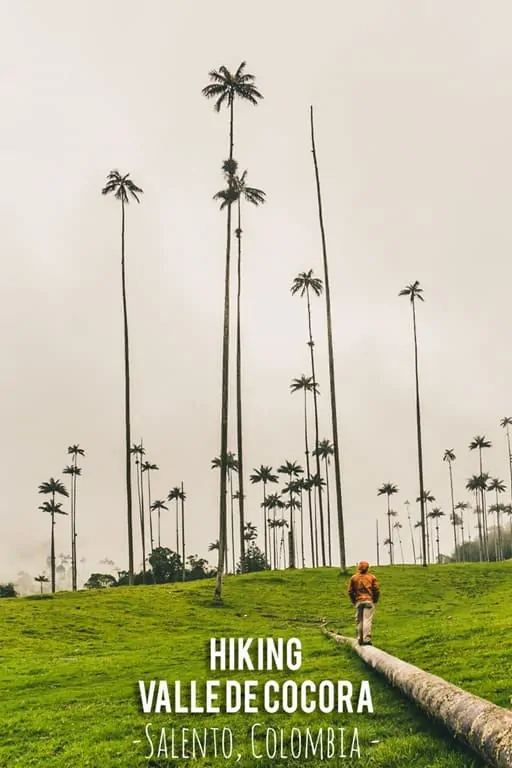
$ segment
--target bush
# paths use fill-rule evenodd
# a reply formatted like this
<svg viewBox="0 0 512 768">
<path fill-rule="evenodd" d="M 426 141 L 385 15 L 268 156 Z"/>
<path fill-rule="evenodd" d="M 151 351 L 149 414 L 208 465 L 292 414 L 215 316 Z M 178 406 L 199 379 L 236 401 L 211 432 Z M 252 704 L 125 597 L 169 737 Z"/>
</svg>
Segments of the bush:
<svg viewBox="0 0 512 768">
<path fill-rule="evenodd" d="M 6 584 L 0 584 L 0 598 L 17 597 L 17 593 L 13 583 Z"/>
</svg>

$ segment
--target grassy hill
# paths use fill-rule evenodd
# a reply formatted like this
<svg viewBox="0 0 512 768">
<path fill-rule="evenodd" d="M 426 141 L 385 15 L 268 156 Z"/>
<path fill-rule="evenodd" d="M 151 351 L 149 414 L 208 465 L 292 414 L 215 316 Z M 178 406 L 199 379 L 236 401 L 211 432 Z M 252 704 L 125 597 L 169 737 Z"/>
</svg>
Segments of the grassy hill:
<svg viewBox="0 0 512 768">
<path fill-rule="evenodd" d="M 0 600 L 0 689 L 2 693 L 0 724 L 0 767 L 5 768 L 133 768 L 182 765 L 215 766 L 350 766 L 437 768 L 481 768 L 482 764 L 371 670 L 350 650 L 322 636 L 318 625 L 325 616 L 331 628 L 354 635 L 353 610 L 345 596 L 347 577 L 340 577 L 336 568 L 291 572 L 274 572 L 225 578 L 225 602 L 219 607 L 212 604 L 213 582 L 127 588 Z M 382 594 L 374 624 L 374 644 L 501 706 L 511 707 L 512 657 L 509 640 L 512 630 L 512 565 L 510 561 L 503 564 L 467 564 L 373 569 L 381 582 Z M 143 714 L 137 681 L 227 679 L 248 680 L 349 680 L 357 691 L 361 680 L 369 679 L 374 712 L 247 714 Z M 209 670 L 209 637 L 268 637 L 299 638 L 302 643 L 302 665 L 300 671 L 218 672 Z M 300 758 L 252 757 L 250 731 L 256 722 L 255 753 L 265 754 L 264 727 L 283 728 L 285 744 L 291 729 L 345 728 L 345 757 L 323 757 L 302 753 Z M 151 747 L 144 731 L 148 722 L 156 753 L 161 729 L 165 727 L 169 754 L 171 729 L 230 728 L 234 741 L 233 757 L 213 756 L 211 746 L 207 758 L 146 758 Z M 356 728 L 362 757 L 348 757 Z"/>
</svg>

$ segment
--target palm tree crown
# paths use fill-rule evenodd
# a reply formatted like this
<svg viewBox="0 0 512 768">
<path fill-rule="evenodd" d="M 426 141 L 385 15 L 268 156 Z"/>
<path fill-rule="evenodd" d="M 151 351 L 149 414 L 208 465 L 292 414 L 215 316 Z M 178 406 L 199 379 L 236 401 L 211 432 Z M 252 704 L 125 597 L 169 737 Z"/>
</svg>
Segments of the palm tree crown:
<svg viewBox="0 0 512 768">
<path fill-rule="evenodd" d="M 419 287 L 419 281 L 414 281 L 413 283 L 408 285 L 403 289 L 399 292 L 399 296 L 409 296 L 412 303 L 416 299 L 424 301 L 422 294 L 423 293 L 423 289 Z"/>
<path fill-rule="evenodd" d="M 129 173 L 122 176 L 118 170 L 111 170 L 107 177 L 107 182 L 105 186 L 102 190 L 102 195 L 113 193 L 115 198 L 119 200 L 123 203 L 129 203 L 132 198 L 140 203 L 139 195 L 144 191 L 134 183 L 129 177 Z"/>
<path fill-rule="evenodd" d="M 232 105 L 236 96 L 255 105 L 264 97 L 254 85 L 255 77 L 251 74 L 245 72 L 246 62 L 242 62 L 234 73 L 230 72 L 225 66 L 221 66 L 218 70 L 210 70 L 209 75 L 211 83 L 202 89 L 202 95 L 208 98 L 215 99 L 214 108 L 218 113 L 224 103 L 228 107 Z"/>
<path fill-rule="evenodd" d="M 311 268 L 309 271 L 300 273 L 293 281 L 291 289 L 292 295 L 294 295 L 300 291 L 301 298 L 308 290 L 312 290 L 317 296 L 321 295 L 323 288 L 323 281 L 319 278 L 313 277 L 313 271 Z"/>
</svg>

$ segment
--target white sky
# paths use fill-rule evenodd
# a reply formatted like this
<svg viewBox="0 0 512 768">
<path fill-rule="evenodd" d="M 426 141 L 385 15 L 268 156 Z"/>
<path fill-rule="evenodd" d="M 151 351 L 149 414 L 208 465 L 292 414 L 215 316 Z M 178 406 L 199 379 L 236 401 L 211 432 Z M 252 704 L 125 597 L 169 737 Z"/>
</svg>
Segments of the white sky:
<svg viewBox="0 0 512 768">
<path fill-rule="evenodd" d="M 104 556 L 127 566 L 124 483 L 123 362 L 118 203 L 99 194 L 108 171 L 118 167 L 144 189 L 142 204 L 127 211 L 127 279 L 131 338 L 133 439 L 143 437 L 148 457 L 161 468 L 152 478 L 154 498 L 164 498 L 172 486 L 185 482 L 188 550 L 208 557 L 207 544 L 217 538 L 218 477 L 209 464 L 220 449 L 220 377 L 225 221 L 211 197 L 223 185 L 219 167 L 228 154 L 228 112 L 217 114 L 201 94 L 210 70 L 223 64 L 234 70 L 243 59 L 265 97 L 259 106 L 236 104 L 235 153 L 251 184 L 267 191 L 267 205 L 246 212 L 244 231 L 243 319 L 245 467 L 304 460 L 301 396 L 289 394 L 290 379 L 309 372 L 305 302 L 289 293 L 294 275 L 311 268 L 323 277 L 309 130 L 309 105 L 313 103 L 330 264 L 348 562 L 364 557 L 375 563 L 375 519 L 385 526 L 385 499 L 375 495 L 382 482 L 396 482 L 401 492 L 392 500 L 405 529 L 404 501 L 418 496 L 410 305 L 396 295 L 405 284 L 419 279 L 427 300 L 418 310 L 426 483 L 449 516 L 448 468 L 441 460 L 445 448 L 455 448 L 456 499 L 466 500 L 465 479 L 477 471 L 478 457 L 466 449 L 475 434 L 486 434 L 494 446 L 485 454 L 486 468 L 509 483 L 505 436 L 498 420 L 512 412 L 510 340 L 512 121 L 510 102 L 510 3 L 471 1 L 358 3 L 326 0 L 306 9 L 292 1 L 258 3 L 250 12 L 236 3 L 172 2 L 2 0 L 0 5 L 1 155 L 0 417 L 3 494 L 0 580 L 14 579 L 18 571 L 40 572 L 49 550 L 50 521 L 39 509 L 38 485 L 52 476 L 62 477 L 68 444 L 79 443 L 86 451 L 78 499 L 78 553 L 88 574 Z M 324 305 L 319 299 L 312 303 L 321 397 L 321 437 L 330 437 Z M 247 482 L 247 519 L 261 524 L 261 489 Z M 68 520 L 57 521 L 57 552 L 69 552 Z M 451 534 L 447 518 L 442 523 L 442 550 L 450 550 Z M 174 545 L 171 512 L 165 530 L 166 544 Z"/>
</svg>

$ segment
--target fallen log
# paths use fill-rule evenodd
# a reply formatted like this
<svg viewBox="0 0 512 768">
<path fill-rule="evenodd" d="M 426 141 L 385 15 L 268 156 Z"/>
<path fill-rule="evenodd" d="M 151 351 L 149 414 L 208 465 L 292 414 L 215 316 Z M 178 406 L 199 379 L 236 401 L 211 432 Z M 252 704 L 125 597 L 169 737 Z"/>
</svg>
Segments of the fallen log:
<svg viewBox="0 0 512 768">
<path fill-rule="evenodd" d="M 512 711 L 498 706 L 480 697 L 469 693 L 437 676 L 432 674 L 387 653 L 374 646 L 359 646 L 355 639 L 334 633 L 323 624 L 322 631 L 339 642 L 351 645 L 357 654 L 370 666 L 386 677 L 388 681 L 402 692 L 430 716 L 440 722 L 455 736 L 470 747 L 492 768 L 512 768 Z"/>
</svg>

